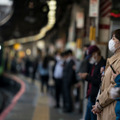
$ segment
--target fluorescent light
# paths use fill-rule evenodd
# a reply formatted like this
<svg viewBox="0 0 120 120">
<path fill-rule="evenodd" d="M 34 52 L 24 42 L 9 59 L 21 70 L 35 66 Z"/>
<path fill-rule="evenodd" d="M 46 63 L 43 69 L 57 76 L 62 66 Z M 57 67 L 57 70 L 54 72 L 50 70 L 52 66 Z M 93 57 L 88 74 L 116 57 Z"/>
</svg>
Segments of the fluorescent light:
<svg viewBox="0 0 120 120">
<path fill-rule="evenodd" d="M 50 1 L 49 0 L 48 5 L 52 6 L 56 6 L 56 1 Z"/>
<path fill-rule="evenodd" d="M 44 49 L 45 47 L 45 43 L 42 39 L 41 41 L 37 42 L 37 47 L 41 49 Z"/>
<path fill-rule="evenodd" d="M 50 0 L 52 1 L 47 2 L 49 7 L 49 11 L 50 10 L 48 14 L 48 22 L 46 26 L 42 28 L 38 34 L 36 35 L 31 36 L 22 38 L 14 39 L 12 39 L 6 42 L 4 42 L 4 45 L 7 46 L 12 45 L 16 43 L 16 41 L 19 41 L 19 43 L 23 43 L 35 41 L 42 39 L 46 34 L 54 25 L 56 21 L 56 15 L 55 17 L 56 13 L 56 8 L 57 8 L 56 4 L 57 4 L 55 0 Z M 1 0 L 3 1 L 5 0 Z"/>
<path fill-rule="evenodd" d="M 13 1 L 9 0 L 0 0 L 0 5 L 12 6 L 11 5 L 13 4 Z"/>
<path fill-rule="evenodd" d="M 50 11 L 48 14 L 48 16 L 55 16 L 56 11 L 55 13 L 55 11 Z"/>
<path fill-rule="evenodd" d="M 50 10 L 56 10 L 57 7 L 55 6 L 49 6 L 50 8 Z"/>
</svg>

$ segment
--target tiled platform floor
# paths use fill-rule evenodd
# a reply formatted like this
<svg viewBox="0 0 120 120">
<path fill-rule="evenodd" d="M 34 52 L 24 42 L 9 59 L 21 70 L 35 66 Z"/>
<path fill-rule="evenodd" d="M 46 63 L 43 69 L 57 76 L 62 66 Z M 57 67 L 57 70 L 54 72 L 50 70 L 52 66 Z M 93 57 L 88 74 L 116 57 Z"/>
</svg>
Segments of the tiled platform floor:
<svg viewBox="0 0 120 120">
<path fill-rule="evenodd" d="M 46 95 L 42 96 L 40 94 L 40 85 L 38 81 L 36 81 L 35 85 L 31 84 L 31 80 L 21 75 L 18 75 L 18 77 L 19 77 L 25 82 L 26 86 L 26 91 L 20 99 L 16 105 L 13 109 L 8 115 L 5 120 L 80 120 L 80 114 L 76 112 L 69 114 L 64 114 L 62 111 L 62 109 L 56 109 L 52 107 L 53 105 L 54 100 L 53 99 L 50 95 Z"/>
</svg>

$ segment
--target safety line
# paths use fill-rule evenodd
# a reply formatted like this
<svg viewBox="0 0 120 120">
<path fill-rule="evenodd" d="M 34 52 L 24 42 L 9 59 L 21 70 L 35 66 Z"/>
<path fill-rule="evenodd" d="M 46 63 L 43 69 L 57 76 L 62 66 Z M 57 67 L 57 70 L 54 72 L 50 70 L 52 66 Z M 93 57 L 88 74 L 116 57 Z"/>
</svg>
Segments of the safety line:
<svg viewBox="0 0 120 120">
<path fill-rule="evenodd" d="M 21 87 L 18 93 L 16 94 L 11 102 L 11 104 L 6 108 L 5 109 L 0 115 L 0 120 L 4 120 L 7 115 L 9 114 L 16 104 L 17 102 L 23 94 L 25 91 L 25 84 L 22 80 L 15 76 L 14 75 L 4 74 L 4 76 L 8 77 L 15 81 L 21 85 Z"/>
</svg>

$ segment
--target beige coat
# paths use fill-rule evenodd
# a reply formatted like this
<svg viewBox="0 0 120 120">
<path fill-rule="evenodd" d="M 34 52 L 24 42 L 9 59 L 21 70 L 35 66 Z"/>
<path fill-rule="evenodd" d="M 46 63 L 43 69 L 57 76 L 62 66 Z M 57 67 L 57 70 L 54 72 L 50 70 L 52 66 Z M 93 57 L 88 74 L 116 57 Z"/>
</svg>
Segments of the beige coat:
<svg viewBox="0 0 120 120">
<path fill-rule="evenodd" d="M 97 116 L 97 120 L 114 120 L 116 119 L 115 110 L 116 101 L 112 99 L 111 100 L 110 94 L 110 92 L 109 94 L 111 88 L 115 86 L 115 82 L 112 76 L 112 71 L 109 65 L 111 64 L 113 67 L 115 71 L 119 71 L 120 73 L 120 51 L 117 51 L 117 53 L 115 53 L 112 57 L 107 60 L 106 68 L 105 73 L 105 75 L 103 79 L 101 89 L 101 93 L 98 97 L 99 102 L 100 104 L 103 108 L 103 109 L 102 113 Z"/>
</svg>

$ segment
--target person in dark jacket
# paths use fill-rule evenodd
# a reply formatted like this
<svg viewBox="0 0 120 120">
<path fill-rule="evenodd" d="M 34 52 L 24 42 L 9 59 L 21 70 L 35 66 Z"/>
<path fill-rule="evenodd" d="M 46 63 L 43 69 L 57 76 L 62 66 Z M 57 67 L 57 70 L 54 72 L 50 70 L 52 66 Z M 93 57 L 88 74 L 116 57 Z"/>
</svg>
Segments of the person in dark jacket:
<svg viewBox="0 0 120 120">
<path fill-rule="evenodd" d="M 35 81 L 35 77 L 39 63 L 40 59 L 39 55 L 34 61 L 33 64 L 33 68 L 32 79 L 32 83 L 36 82 Z"/>
<path fill-rule="evenodd" d="M 97 120 L 97 116 L 95 115 L 91 112 L 92 108 L 92 105 L 94 105 L 96 100 L 97 95 L 100 87 L 101 81 L 101 73 L 100 71 L 101 67 L 105 66 L 106 62 L 102 56 L 101 55 L 100 49 L 96 46 L 89 46 L 91 47 L 87 50 L 92 53 L 88 53 L 92 55 L 91 56 L 90 62 L 91 60 L 93 64 L 89 73 L 81 73 L 79 74 L 81 78 L 86 80 L 86 82 L 87 80 L 89 84 L 88 85 L 87 95 L 88 99 L 87 111 L 86 112 L 85 120 Z"/>
<path fill-rule="evenodd" d="M 39 63 L 39 62 L 41 59 L 42 53 L 40 49 L 37 49 L 37 54 L 38 54 L 33 63 L 33 70 L 32 79 L 32 83 L 36 82 L 35 81 L 35 77 Z"/>
<path fill-rule="evenodd" d="M 38 66 L 38 70 L 40 75 L 41 83 L 41 92 L 44 93 L 44 84 L 47 88 L 47 93 L 49 88 L 48 82 L 49 80 L 49 61 L 48 56 L 46 56 L 42 59 L 44 60 L 40 62 Z"/>
<path fill-rule="evenodd" d="M 79 111 L 79 112 L 83 114 L 82 117 L 83 118 L 84 118 L 86 106 L 87 101 L 85 100 L 86 94 L 85 95 L 86 92 L 87 82 L 81 79 L 78 73 L 86 73 L 87 72 L 88 74 L 91 67 L 91 63 L 90 65 L 89 60 L 91 56 L 91 55 L 88 54 L 88 49 L 90 45 L 86 44 L 83 46 L 83 52 L 84 56 L 83 60 L 79 61 L 79 65 L 75 66 L 77 67 L 76 70 L 76 77 L 79 82 L 74 86 L 78 88 L 76 89 L 79 89 L 79 97 L 78 95 L 80 103 L 79 106 L 80 104 Z"/>
<path fill-rule="evenodd" d="M 72 52 L 73 51 L 70 50 L 66 51 L 67 57 L 67 59 L 66 59 L 63 71 L 63 93 L 64 105 L 65 103 L 64 108 L 64 112 L 72 112 L 73 108 L 72 102 L 71 89 L 72 86 L 76 78 L 75 74 L 75 70 L 74 69 L 75 63 L 72 57 Z"/>
<path fill-rule="evenodd" d="M 116 100 L 117 101 L 115 109 L 116 116 L 116 120 L 120 120 L 120 76 L 119 72 L 115 74 L 113 72 L 113 78 L 115 79 L 116 85 L 115 87 L 111 89 L 110 93 L 112 98 Z"/>
</svg>

